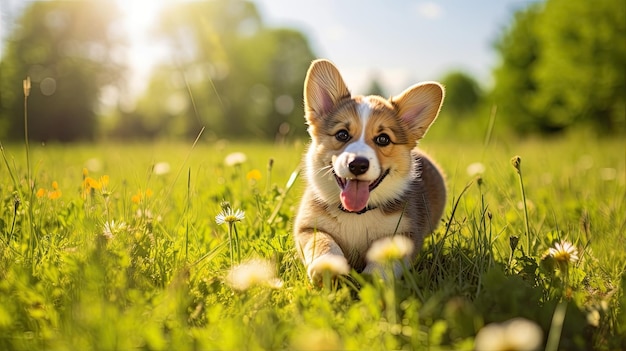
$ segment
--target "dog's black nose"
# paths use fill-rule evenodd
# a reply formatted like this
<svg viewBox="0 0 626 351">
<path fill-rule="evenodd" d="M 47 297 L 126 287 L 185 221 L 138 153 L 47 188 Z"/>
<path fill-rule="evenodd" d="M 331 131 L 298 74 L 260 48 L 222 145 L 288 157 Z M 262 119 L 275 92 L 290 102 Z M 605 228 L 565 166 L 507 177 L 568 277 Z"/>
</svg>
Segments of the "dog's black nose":
<svg viewBox="0 0 626 351">
<path fill-rule="evenodd" d="M 353 161 L 348 164 L 348 165 L 350 172 L 356 176 L 360 175 L 368 171 L 369 165 L 369 161 L 367 158 L 363 157 L 356 157 Z"/>
</svg>

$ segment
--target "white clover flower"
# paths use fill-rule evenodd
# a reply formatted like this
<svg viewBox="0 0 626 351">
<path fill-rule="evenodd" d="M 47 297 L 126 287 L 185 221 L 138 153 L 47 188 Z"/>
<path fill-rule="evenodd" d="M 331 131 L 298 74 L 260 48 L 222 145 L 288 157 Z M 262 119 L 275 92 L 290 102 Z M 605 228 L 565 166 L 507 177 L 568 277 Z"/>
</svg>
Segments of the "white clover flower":
<svg viewBox="0 0 626 351">
<path fill-rule="evenodd" d="M 562 241 L 555 244 L 554 248 L 549 248 L 548 255 L 555 259 L 558 262 L 563 263 L 574 262 L 578 261 L 579 257 L 578 256 L 578 252 L 575 246 L 571 243 L 567 241 Z"/>
<path fill-rule="evenodd" d="M 240 152 L 234 152 L 229 154 L 225 157 L 224 162 L 227 166 L 236 166 L 246 162 L 247 161 L 247 157 L 244 153 Z"/>
<path fill-rule="evenodd" d="M 271 262 L 261 259 L 253 259 L 231 268 L 226 277 L 226 282 L 232 289 L 243 291 L 255 286 L 261 285 L 276 289 L 283 287 L 283 281 L 276 277 L 274 267 Z"/>
<path fill-rule="evenodd" d="M 466 169 L 467 174 L 470 176 L 474 176 L 483 174 L 485 170 L 485 166 L 482 163 L 478 162 L 474 162 L 469 165 Z"/>
<path fill-rule="evenodd" d="M 530 351 L 539 350 L 542 345 L 543 339 L 543 332 L 537 324 L 524 318 L 515 318 L 502 323 L 492 323 L 482 328 L 476 336 L 474 343 L 474 350 L 504 351 Z"/>
<path fill-rule="evenodd" d="M 383 263 L 402 260 L 413 252 L 414 246 L 413 241 L 407 237 L 402 235 L 393 235 L 395 236 L 386 237 L 378 240 L 373 243 L 367 253 L 366 257 L 369 262 Z"/>
<path fill-rule="evenodd" d="M 215 218 L 217 224 L 220 225 L 226 223 L 231 223 L 238 222 L 244 219 L 245 217 L 245 212 L 238 209 L 234 212 L 230 207 L 226 207 L 228 208 L 223 209 Z"/>
<path fill-rule="evenodd" d="M 171 169 L 170 164 L 166 162 L 157 162 L 153 167 L 153 171 L 155 175 L 163 175 L 169 173 Z"/>
</svg>

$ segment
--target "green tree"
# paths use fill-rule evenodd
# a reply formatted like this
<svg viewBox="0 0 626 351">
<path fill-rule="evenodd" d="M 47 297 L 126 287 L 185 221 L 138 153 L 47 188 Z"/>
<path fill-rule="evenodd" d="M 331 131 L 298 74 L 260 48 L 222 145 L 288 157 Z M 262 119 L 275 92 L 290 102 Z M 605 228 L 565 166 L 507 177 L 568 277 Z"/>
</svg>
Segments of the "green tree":
<svg viewBox="0 0 626 351">
<path fill-rule="evenodd" d="M 142 121 L 141 125 L 163 130 L 170 135 L 191 137 L 196 136 L 202 127 L 206 127 L 208 134 L 218 137 L 272 137 L 277 133 L 304 132 L 304 123 L 300 106 L 302 99 L 302 84 L 308 66 L 314 57 L 306 38 L 299 32 L 288 29 L 266 28 L 254 4 L 248 1 L 234 0 L 217 0 L 208 2 L 188 2 L 176 4 L 164 11 L 157 35 L 166 40 L 174 50 L 170 61 L 161 66 L 153 76 L 145 95 L 141 98 L 133 115 Z"/>
<path fill-rule="evenodd" d="M 34 2 L 27 7 L 6 44 L 5 54 L 0 65 L 2 79 L 0 83 L 1 96 L 0 107 L 0 136 L 16 139 L 24 136 L 24 114 L 22 81 L 29 75 L 33 83 L 28 106 L 29 134 L 32 139 L 68 141 L 80 139 L 94 139 L 97 127 L 96 110 L 99 104 L 99 93 L 105 85 L 117 85 L 122 77 L 123 69 L 120 58 L 123 47 L 121 33 L 115 32 L 117 12 L 112 2 L 98 1 L 64 2 Z"/>
<path fill-rule="evenodd" d="M 455 71 L 447 74 L 441 80 L 446 89 L 445 104 L 444 109 L 451 114 L 453 118 L 459 118 L 468 117 L 476 112 L 477 109 L 482 100 L 482 91 L 476 80 L 467 74 L 459 71 Z"/>
<path fill-rule="evenodd" d="M 493 92 L 493 97 L 498 107 L 499 113 L 513 128 L 522 133 L 531 131 L 544 116 L 535 116 L 529 106 L 530 97 L 536 93 L 537 87 L 531 73 L 539 56 L 539 44 L 535 33 L 536 23 L 541 11 L 540 4 L 534 4 L 516 13 L 511 27 L 504 32 L 496 44 L 496 49 L 499 53 L 501 63 L 494 71 L 495 85 Z"/>
<path fill-rule="evenodd" d="M 537 130 L 544 132 L 560 131 L 573 126 L 591 125 L 601 132 L 615 131 L 624 127 L 626 103 L 626 64 L 626 4 L 619 0 L 600 0 L 591 2 L 583 0 L 549 0 L 542 4 L 536 4 L 517 14 L 512 26 L 502 35 L 496 47 L 501 56 L 501 64 L 495 71 L 496 82 L 494 96 L 501 115 L 522 132 Z"/>
</svg>

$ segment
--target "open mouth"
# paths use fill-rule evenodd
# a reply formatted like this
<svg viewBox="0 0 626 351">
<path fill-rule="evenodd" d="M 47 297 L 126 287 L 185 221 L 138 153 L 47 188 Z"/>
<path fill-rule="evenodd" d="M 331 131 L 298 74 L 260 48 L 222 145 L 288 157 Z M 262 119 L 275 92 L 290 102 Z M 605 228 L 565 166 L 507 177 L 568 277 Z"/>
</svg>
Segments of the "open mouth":
<svg viewBox="0 0 626 351">
<path fill-rule="evenodd" d="M 354 179 L 340 178 L 333 172 L 337 183 L 341 190 L 340 198 L 342 203 L 343 208 L 350 212 L 359 212 L 366 208 L 369 198 L 370 192 L 374 190 L 384 179 L 389 173 L 389 168 L 383 172 L 381 174 L 378 178 L 371 182 Z"/>
</svg>

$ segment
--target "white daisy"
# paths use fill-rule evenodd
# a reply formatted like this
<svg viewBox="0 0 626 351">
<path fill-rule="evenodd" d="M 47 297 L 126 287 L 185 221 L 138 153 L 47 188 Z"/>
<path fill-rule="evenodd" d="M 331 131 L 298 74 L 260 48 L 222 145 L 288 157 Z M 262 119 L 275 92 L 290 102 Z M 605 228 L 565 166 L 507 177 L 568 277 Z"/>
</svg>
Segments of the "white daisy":
<svg viewBox="0 0 626 351">
<path fill-rule="evenodd" d="M 231 223 L 238 222 L 244 219 L 245 217 L 245 212 L 238 209 L 237 210 L 233 212 L 233 211 L 230 207 L 226 207 L 228 208 L 223 209 L 215 218 L 217 224 L 220 225 L 226 223 Z"/>
<path fill-rule="evenodd" d="M 569 262 L 574 262 L 578 261 L 579 257 L 578 256 L 578 252 L 575 246 L 571 243 L 567 241 L 562 241 L 555 244 L 554 248 L 549 248 L 548 255 L 555 259 L 558 262 L 566 263 Z"/>
</svg>

